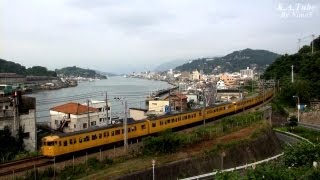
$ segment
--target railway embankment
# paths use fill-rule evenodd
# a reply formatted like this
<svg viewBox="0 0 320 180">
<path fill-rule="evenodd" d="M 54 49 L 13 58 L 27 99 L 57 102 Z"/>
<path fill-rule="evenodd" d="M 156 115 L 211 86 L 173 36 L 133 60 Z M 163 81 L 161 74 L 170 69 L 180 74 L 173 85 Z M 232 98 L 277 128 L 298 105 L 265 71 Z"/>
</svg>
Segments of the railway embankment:
<svg viewBox="0 0 320 180">
<path fill-rule="evenodd" d="M 249 127 L 216 139 L 215 143 L 211 144 L 212 148 L 207 149 L 208 143 L 199 144 L 197 148 L 203 150 L 202 152 L 196 155 L 180 160 L 160 165 L 155 167 L 155 173 L 156 179 L 174 179 L 192 176 L 215 171 L 221 169 L 225 169 L 234 167 L 268 158 L 274 155 L 281 153 L 281 144 L 270 127 L 262 127 L 254 130 Z M 152 179 L 152 168 L 148 168 L 134 173 L 130 173 L 124 176 L 120 176 L 113 179 Z M 190 150 L 186 149 L 185 151 L 192 151 L 192 147 Z M 179 156 L 179 153 L 175 154 Z"/>
</svg>

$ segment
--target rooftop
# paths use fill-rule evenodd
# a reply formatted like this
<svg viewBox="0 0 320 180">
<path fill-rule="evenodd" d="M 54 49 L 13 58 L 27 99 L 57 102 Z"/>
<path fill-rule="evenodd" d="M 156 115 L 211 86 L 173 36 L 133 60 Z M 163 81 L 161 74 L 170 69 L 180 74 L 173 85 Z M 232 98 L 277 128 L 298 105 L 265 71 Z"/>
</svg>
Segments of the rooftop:
<svg viewBox="0 0 320 180">
<path fill-rule="evenodd" d="M 51 108 L 50 110 L 53 111 L 61 112 L 67 114 L 79 115 L 84 114 L 90 112 L 98 112 L 98 109 L 96 108 L 90 107 L 83 105 L 82 105 L 78 103 L 71 102 L 66 104 L 65 104 Z"/>
</svg>

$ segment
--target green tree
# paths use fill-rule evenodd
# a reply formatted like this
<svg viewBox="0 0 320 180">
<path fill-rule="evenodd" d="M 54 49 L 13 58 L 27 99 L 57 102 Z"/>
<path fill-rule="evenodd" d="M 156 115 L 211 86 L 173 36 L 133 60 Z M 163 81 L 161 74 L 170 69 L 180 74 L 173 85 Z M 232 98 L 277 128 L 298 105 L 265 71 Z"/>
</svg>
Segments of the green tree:
<svg viewBox="0 0 320 180">
<path fill-rule="evenodd" d="M 319 161 L 320 153 L 319 145 L 313 145 L 309 143 L 302 142 L 292 146 L 287 146 L 284 151 L 284 162 L 286 166 L 291 167 L 299 167 L 301 166 L 312 167 L 313 161 Z"/>
</svg>

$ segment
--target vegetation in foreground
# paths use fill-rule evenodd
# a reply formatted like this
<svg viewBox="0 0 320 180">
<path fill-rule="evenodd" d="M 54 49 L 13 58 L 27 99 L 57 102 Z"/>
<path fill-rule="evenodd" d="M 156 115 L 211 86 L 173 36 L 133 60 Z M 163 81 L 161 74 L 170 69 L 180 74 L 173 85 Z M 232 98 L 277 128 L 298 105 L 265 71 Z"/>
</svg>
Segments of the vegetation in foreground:
<svg viewBox="0 0 320 180">
<path fill-rule="evenodd" d="M 254 169 L 250 169 L 240 174 L 240 172 L 223 173 L 219 173 L 216 177 L 216 179 L 245 179 L 243 180 L 252 179 L 318 179 L 320 176 L 320 170 L 319 166 L 314 167 L 314 161 L 319 163 L 320 159 L 320 148 L 319 144 L 315 145 L 308 143 L 302 142 L 304 143 L 299 143 L 293 146 L 287 146 L 284 151 L 284 155 L 279 161 L 273 162 L 258 166 Z"/>
</svg>

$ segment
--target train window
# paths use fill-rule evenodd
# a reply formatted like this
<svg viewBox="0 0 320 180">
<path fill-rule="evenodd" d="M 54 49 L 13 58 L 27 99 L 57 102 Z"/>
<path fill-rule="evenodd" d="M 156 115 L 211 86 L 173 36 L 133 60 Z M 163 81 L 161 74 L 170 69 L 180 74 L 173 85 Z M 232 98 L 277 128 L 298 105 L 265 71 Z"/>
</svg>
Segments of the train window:
<svg viewBox="0 0 320 180">
<path fill-rule="evenodd" d="M 104 137 L 106 137 L 106 132 L 104 132 Z"/>
<path fill-rule="evenodd" d="M 73 144 L 73 142 L 71 138 L 69 141 L 69 144 Z"/>
<path fill-rule="evenodd" d="M 76 142 L 76 139 L 73 139 L 73 143 L 76 144 L 77 140 Z"/>
<path fill-rule="evenodd" d="M 194 113 L 194 117 L 196 117 L 196 113 Z"/>
<path fill-rule="evenodd" d="M 46 146 L 46 142 L 43 142 L 43 146 Z"/>
<path fill-rule="evenodd" d="M 124 134 L 124 129 L 122 129 L 122 134 Z"/>
<path fill-rule="evenodd" d="M 174 121 L 174 119 L 171 119 L 172 124 Z"/>
<path fill-rule="evenodd" d="M 163 125 L 163 123 L 164 122 L 160 121 L 160 125 Z"/>
<path fill-rule="evenodd" d="M 184 119 L 187 119 L 187 114 L 185 117 L 184 115 Z"/>
<path fill-rule="evenodd" d="M 156 123 L 152 123 L 152 127 L 156 127 Z"/>
<path fill-rule="evenodd" d="M 109 137 L 109 132 L 107 130 L 107 137 Z"/>
<path fill-rule="evenodd" d="M 111 136 L 114 136 L 114 131 L 111 131 Z"/>
<path fill-rule="evenodd" d="M 82 138 L 79 138 L 79 143 L 82 143 Z"/>
<path fill-rule="evenodd" d="M 131 130 L 131 128 L 128 128 L 128 134 Z"/>
<path fill-rule="evenodd" d="M 115 133 L 115 135 L 119 135 L 120 134 L 120 130 L 116 130 Z"/>
<path fill-rule="evenodd" d="M 189 116 L 188 114 L 188 119 L 191 118 L 190 114 Z"/>
<path fill-rule="evenodd" d="M 167 119 L 167 123 L 170 123 L 170 118 L 168 121 Z"/>
<path fill-rule="evenodd" d="M 199 113 L 199 116 L 203 115 L 202 114 L 201 110 Z"/>
<path fill-rule="evenodd" d="M 96 135 L 92 135 L 92 140 L 98 139 L 97 138 L 97 136 Z"/>
<path fill-rule="evenodd" d="M 90 141 L 90 137 L 88 136 L 87 135 L 84 139 L 84 142 L 89 141 Z"/>
<path fill-rule="evenodd" d="M 100 132 L 99 134 L 99 139 L 103 138 L 102 137 L 102 134 Z"/>
<path fill-rule="evenodd" d="M 146 129 L 146 125 L 141 125 L 142 130 L 143 129 Z"/>
<path fill-rule="evenodd" d="M 61 146 L 61 141 L 59 141 L 59 146 Z"/>
<path fill-rule="evenodd" d="M 65 141 L 64 142 L 64 146 L 67 146 L 68 144 L 67 140 Z"/>
<path fill-rule="evenodd" d="M 53 146 L 54 144 L 54 142 L 47 142 L 47 146 Z"/>
<path fill-rule="evenodd" d="M 57 144 L 57 141 L 54 142 L 56 147 Z"/>
</svg>

